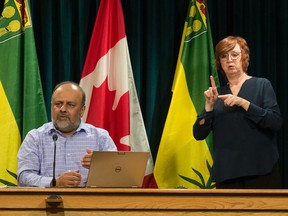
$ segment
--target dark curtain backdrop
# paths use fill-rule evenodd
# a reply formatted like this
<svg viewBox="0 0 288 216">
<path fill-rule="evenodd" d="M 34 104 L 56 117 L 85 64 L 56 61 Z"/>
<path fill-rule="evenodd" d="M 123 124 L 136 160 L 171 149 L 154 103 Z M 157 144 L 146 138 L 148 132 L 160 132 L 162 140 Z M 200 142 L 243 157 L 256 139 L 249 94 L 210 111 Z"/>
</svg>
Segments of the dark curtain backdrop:
<svg viewBox="0 0 288 216">
<path fill-rule="evenodd" d="M 126 31 L 135 81 L 143 116 L 145 123 L 152 153 L 155 161 L 171 97 L 171 90 L 185 18 L 187 12 L 188 0 L 121 0 L 125 17 Z M 287 91 L 285 87 L 288 83 L 287 74 L 288 31 L 286 27 L 288 23 L 288 0 L 273 1 L 269 0 L 238 1 L 224 0 L 208 0 L 208 7 L 214 45 L 225 36 L 232 35 L 238 35 L 244 37 L 250 46 L 251 56 L 249 72 L 252 76 L 259 76 L 268 78 L 272 83 L 277 95 L 279 104 L 283 115 L 283 126 L 278 137 L 280 151 L 281 165 L 284 177 L 283 188 L 288 188 L 288 169 L 287 126 Z M 41 76 L 48 114 L 50 120 L 50 107 L 51 93 L 54 86 L 61 81 L 68 80 L 79 82 L 100 0 L 52 0 L 48 1 L 30 0 L 31 11 Z M 181 143 L 175 143 L 175 148 Z"/>
</svg>

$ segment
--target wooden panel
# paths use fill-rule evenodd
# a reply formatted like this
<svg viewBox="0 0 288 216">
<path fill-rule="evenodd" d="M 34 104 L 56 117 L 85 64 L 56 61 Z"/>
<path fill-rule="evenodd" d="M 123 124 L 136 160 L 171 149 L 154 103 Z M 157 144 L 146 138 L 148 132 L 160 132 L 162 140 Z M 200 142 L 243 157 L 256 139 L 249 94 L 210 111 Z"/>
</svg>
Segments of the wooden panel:
<svg viewBox="0 0 288 216">
<path fill-rule="evenodd" d="M 61 215 L 113 215 L 153 215 L 157 216 L 162 215 L 210 215 L 220 216 L 225 215 L 272 215 L 288 215 L 288 190 L 197 190 L 175 189 L 168 190 L 160 189 L 120 189 L 76 188 L 19 188 L 0 188 L 0 215 Z M 47 199 L 52 195 L 59 195 L 58 199 Z"/>
</svg>

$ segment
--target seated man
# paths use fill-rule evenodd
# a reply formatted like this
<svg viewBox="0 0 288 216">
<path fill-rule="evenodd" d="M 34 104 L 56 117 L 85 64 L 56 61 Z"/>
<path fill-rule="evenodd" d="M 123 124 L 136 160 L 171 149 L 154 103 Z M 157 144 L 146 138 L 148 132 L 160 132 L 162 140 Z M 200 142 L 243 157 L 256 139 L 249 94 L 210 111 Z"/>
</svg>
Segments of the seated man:
<svg viewBox="0 0 288 216">
<path fill-rule="evenodd" d="M 90 166 L 92 151 L 117 151 L 116 146 L 106 130 L 82 122 L 81 119 L 85 110 L 85 93 L 81 87 L 76 83 L 67 81 L 61 83 L 56 86 L 53 92 L 51 106 L 52 121 L 45 124 L 37 129 L 33 129 L 28 133 L 19 149 L 18 156 L 18 185 L 23 186 L 48 187 L 52 186 L 71 187 L 85 186 L 87 181 L 88 170 Z M 53 182 L 54 147 L 56 143 L 55 178 Z"/>
</svg>

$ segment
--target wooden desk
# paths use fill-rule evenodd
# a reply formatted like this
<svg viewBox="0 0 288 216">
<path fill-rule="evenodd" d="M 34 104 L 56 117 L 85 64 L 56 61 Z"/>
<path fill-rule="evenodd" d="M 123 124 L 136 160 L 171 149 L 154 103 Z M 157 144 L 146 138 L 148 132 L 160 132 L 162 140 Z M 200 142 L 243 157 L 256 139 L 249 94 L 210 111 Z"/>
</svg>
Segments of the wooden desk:
<svg viewBox="0 0 288 216">
<path fill-rule="evenodd" d="M 92 188 L 0 188 L 0 215 L 11 216 L 25 216 L 60 215 L 71 216 L 82 215 L 86 216 L 101 215 L 107 215 L 111 216 L 118 215 L 136 215 L 140 216 L 151 215 L 157 216 L 164 215 L 191 215 L 195 216 L 214 215 L 220 216 L 231 215 L 255 215 L 260 216 L 281 215 L 288 215 L 288 190 L 198 190 L 176 189 L 114 189 Z M 57 195 L 63 199 L 55 200 L 51 199 L 52 202 L 47 202 L 47 198 L 51 195 Z"/>
</svg>

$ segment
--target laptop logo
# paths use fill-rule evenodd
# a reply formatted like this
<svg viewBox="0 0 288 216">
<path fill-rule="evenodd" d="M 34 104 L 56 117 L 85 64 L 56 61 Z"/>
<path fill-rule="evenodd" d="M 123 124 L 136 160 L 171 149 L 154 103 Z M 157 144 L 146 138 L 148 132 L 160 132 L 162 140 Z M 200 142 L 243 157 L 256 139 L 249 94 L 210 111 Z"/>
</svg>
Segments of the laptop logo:
<svg viewBox="0 0 288 216">
<path fill-rule="evenodd" d="M 115 172 L 118 173 L 122 170 L 121 166 L 116 166 L 115 168 Z"/>
</svg>

